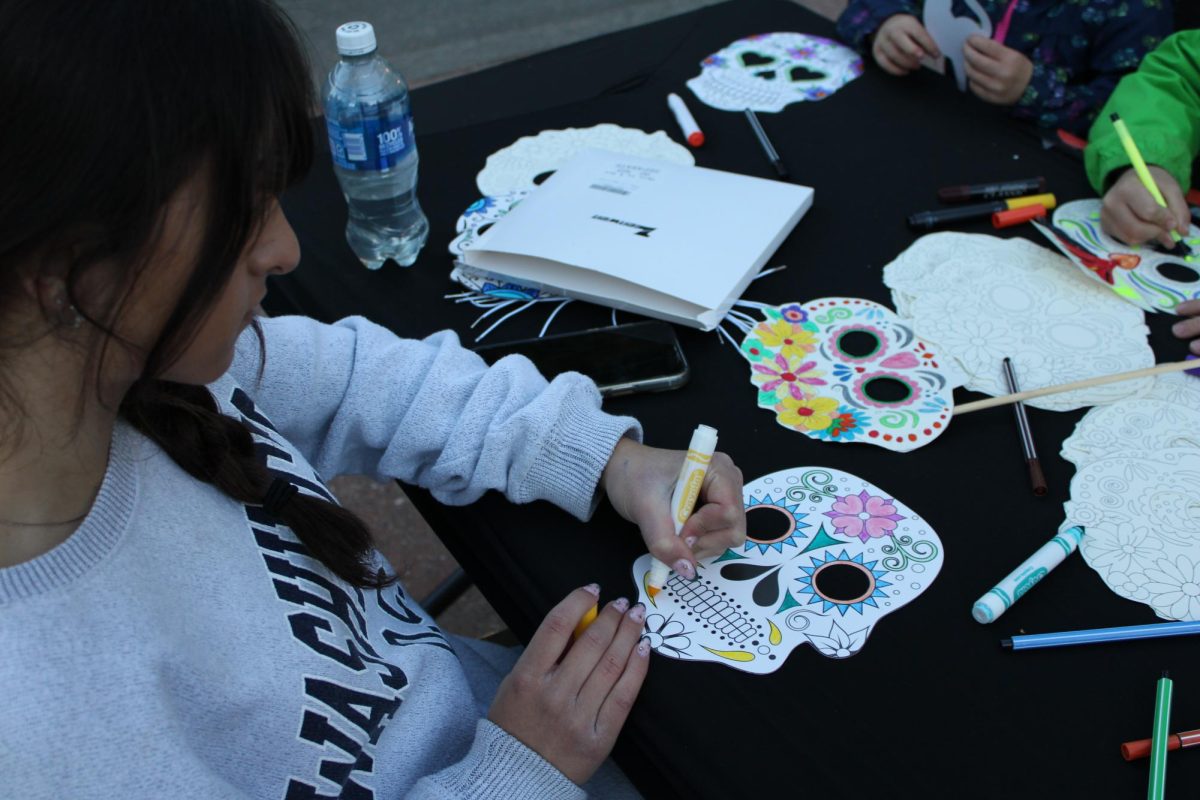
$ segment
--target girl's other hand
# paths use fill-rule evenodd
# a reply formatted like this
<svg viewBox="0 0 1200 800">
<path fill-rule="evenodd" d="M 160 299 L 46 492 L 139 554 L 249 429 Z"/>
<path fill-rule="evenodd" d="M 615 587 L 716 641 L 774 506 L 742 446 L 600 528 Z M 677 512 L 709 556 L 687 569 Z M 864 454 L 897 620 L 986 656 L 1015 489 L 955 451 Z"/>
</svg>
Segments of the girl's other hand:
<svg viewBox="0 0 1200 800">
<path fill-rule="evenodd" d="M 1200 355 L 1200 300 L 1189 300 L 1177 305 L 1175 310 L 1179 315 L 1188 317 L 1175 323 L 1172 328 L 1174 335 L 1181 339 L 1191 339 L 1189 349 L 1193 355 Z"/>
<path fill-rule="evenodd" d="M 573 644 L 571 635 L 587 611 L 596 604 L 600 591 L 596 584 L 573 591 L 547 615 L 513 669 L 500 686 L 487 718 L 535 751 L 577 785 L 585 783 L 608 756 L 639 691 L 648 668 L 649 642 L 641 640 L 646 609 L 639 603 L 630 608 L 624 598 L 609 603 Z"/>
<path fill-rule="evenodd" d="M 964 45 L 964 64 L 971 91 L 983 101 L 1010 107 L 1021 98 L 1029 84 L 1033 71 L 1032 61 L 1023 54 L 991 39 L 979 35 L 969 36 Z"/>
<path fill-rule="evenodd" d="M 638 524 L 649 551 L 655 557 L 686 578 L 694 578 L 696 559 L 720 554 L 727 548 L 742 546 L 745 540 L 746 520 L 742 497 L 743 482 L 741 472 L 723 452 L 714 453 L 702 486 L 696 507 L 677 537 L 672 523 L 671 497 L 687 452 L 648 447 L 629 439 L 622 439 L 614 450 L 602 477 L 602 483 L 612 505 L 622 517 Z"/>
<path fill-rule="evenodd" d="M 874 35 L 872 47 L 872 54 L 877 64 L 888 73 L 899 76 L 906 75 L 917 69 L 924 58 L 940 58 L 940 52 L 934 40 L 916 17 L 908 14 L 896 14 L 886 19 Z"/>
<path fill-rule="evenodd" d="M 1151 165 L 1149 171 L 1167 203 L 1167 208 L 1159 206 L 1133 169 L 1129 167 L 1104 195 L 1101 212 L 1101 225 L 1104 232 L 1134 246 L 1155 238 L 1167 248 L 1174 248 L 1174 242 L 1169 232 L 1173 229 L 1183 236 L 1190 231 L 1190 216 L 1188 207 L 1178 183 L 1170 173 L 1159 167 Z"/>
</svg>

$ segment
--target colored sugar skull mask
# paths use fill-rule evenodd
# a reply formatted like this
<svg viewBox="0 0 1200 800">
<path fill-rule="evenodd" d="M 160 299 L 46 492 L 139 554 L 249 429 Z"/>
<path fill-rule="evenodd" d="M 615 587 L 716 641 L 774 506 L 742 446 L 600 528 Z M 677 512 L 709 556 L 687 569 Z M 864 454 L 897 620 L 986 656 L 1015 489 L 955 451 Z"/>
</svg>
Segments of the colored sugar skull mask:
<svg viewBox="0 0 1200 800">
<path fill-rule="evenodd" d="M 482 197 L 470 205 L 460 216 L 456 223 L 456 236 L 449 245 L 449 252 L 457 258 L 468 248 L 494 223 L 506 214 L 530 193 L 526 191 L 515 191 L 493 196 Z"/>
<path fill-rule="evenodd" d="M 751 379 L 758 391 L 758 406 L 774 410 L 778 423 L 813 438 L 828 441 L 865 442 L 904 452 L 924 445 L 945 430 L 952 415 L 953 389 L 964 381 L 956 366 L 942 358 L 891 310 L 867 300 L 852 298 L 824 298 L 807 303 L 761 308 L 766 319 L 748 332 L 741 345 L 741 353 L 750 361 Z"/>
<path fill-rule="evenodd" d="M 696 582 L 674 575 L 653 600 L 645 589 L 651 556 L 642 556 L 634 563 L 633 576 L 647 609 L 646 632 L 654 649 L 661 655 L 686 660 L 710 661 L 761 674 L 775 672 L 795 647 L 808 643 L 829 658 L 845 658 L 858 652 L 879 620 L 916 598 L 938 575 L 943 559 L 941 539 L 916 513 L 881 490 L 849 473 L 823 468 L 795 468 L 770 474 L 746 484 L 744 491 L 748 533 L 745 545 L 701 562 Z"/>
<path fill-rule="evenodd" d="M 1052 226 L 1038 225 L 1039 230 L 1065 255 L 1088 276 L 1104 284 L 1126 300 L 1146 310 L 1173 313 L 1179 303 L 1200 297 L 1200 260 L 1190 260 L 1164 252 L 1151 244 L 1138 246 L 1128 245 L 1110 236 L 1100 228 L 1100 200 L 1081 200 L 1064 204 L 1054 212 Z M 1200 229 L 1193 225 L 1184 241 L 1195 251 L 1200 247 Z"/>
<path fill-rule="evenodd" d="M 756 35 L 738 40 L 703 60 L 700 75 L 688 81 L 689 88 L 705 104 L 725 111 L 741 111 L 747 108 L 757 111 L 778 112 L 791 103 L 824 99 L 861 74 L 863 70 L 862 59 L 853 50 L 829 39 L 800 33 L 781 32 Z"/>
</svg>

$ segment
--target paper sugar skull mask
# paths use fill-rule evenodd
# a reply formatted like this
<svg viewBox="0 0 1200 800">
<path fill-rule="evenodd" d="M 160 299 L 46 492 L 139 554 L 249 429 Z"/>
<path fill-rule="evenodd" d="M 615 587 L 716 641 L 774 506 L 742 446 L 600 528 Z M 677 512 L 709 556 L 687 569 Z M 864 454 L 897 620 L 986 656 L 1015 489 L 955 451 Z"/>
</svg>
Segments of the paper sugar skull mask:
<svg viewBox="0 0 1200 800">
<path fill-rule="evenodd" d="M 646 589 L 651 557 L 645 554 L 634 563 L 633 574 L 647 612 L 645 627 L 653 648 L 661 655 L 679 659 L 716 662 L 761 675 L 777 670 L 795 648 L 807 643 L 830 658 L 845 658 L 860 651 L 877 622 L 922 594 L 938 575 L 944 557 L 938 535 L 912 510 L 882 490 L 851 474 L 827 468 L 797 468 L 777 472 L 747 483 L 744 492 L 748 534 L 744 546 L 701 562 L 695 582 L 674 575 L 652 601 Z"/>
<path fill-rule="evenodd" d="M 748 332 L 741 344 L 741 353 L 748 359 L 759 406 L 773 411 L 779 424 L 815 439 L 838 442 L 865 442 L 904 452 L 926 444 L 947 429 L 952 413 L 954 387 L 963 383 L 958 368 L 921 340 L 893 311 L 873 302 L 854 298 L 824 298 L 807 303 L 761 308 L 766 319 Z"/>
<path fill-rule="evenodd" d="M 701 62 L 701 73 L 687 84 L 699 100 L 712 107 L 728 111 L 741 111 L 747 108 L 757 111 L 778 112 L 791 103 L 824 99 L 861 74 L 863 70 L 862 59 L 853 50 L 829 39 L 799 33 L 781 32 L 751 36 L 734 42 Z"/>
<path fill-rule="evenodd" d="M 1193 261 L 1163 252 L 1151 244 L 1137 246 L 1125 244 L 1105 233 L 1100 226 L 1100 200 L 1069 201 L 1054 212 L 1051 226 L 1038 225 L 1039 230 L 1069 259 L 1090 277 L 1106 285 L 1123 298 L 1145 310 L 1173 313 L 1179 303 L 1200 297 L 1200 261 Z M 1200 247 L 1200 229 L 1193 225 L 1184 241 L 1194 250 Z"/>
</svg>

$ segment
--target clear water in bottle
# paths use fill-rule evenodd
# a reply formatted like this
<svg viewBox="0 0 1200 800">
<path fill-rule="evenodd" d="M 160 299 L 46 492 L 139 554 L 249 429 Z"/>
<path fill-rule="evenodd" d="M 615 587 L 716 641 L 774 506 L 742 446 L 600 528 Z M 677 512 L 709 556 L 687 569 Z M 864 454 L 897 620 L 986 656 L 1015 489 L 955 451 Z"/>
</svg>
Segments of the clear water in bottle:
<svg viewBox="0 0 1200 800">
<path fill-rule="evenodd" d="M 428 236 L 429 225 L 416 197 L 418 162 L 407 86 L 401 75 L 376 52 L 374 30 L 368 22 L 351 22 L 336 30 L 340 60 L 330 73 L 324 106 L 334 167 L 348 206 L 347 241 L 354 253 L 368 268 L 377 269 L 389 258 L 406 267 L 414 263 Z"/>
</svg>

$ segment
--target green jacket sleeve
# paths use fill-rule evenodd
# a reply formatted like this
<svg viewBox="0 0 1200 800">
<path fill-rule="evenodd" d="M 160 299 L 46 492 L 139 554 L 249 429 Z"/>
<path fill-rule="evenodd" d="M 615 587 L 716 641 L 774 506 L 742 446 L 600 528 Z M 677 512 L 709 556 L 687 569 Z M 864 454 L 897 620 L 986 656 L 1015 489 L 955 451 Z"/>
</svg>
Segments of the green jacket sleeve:
<svg viewBox="0 0 1200 800">
<path fill-rule="evenodd" d="M 1130 162 L 1110 121 L 1110 114 L 1115 111 L 1121 115 L 1146 162 L 1158 165 L 1172 174 L 1186 193 L 1189 187 L 1192 161 L 1200 150 L 1200 30 L 1188 30 L 1174 34 L 1146 57 L 1137 71 L 1122 79 L 1092 126 L 1085 155 L 1087 175 L 1093 187 L 1101 194 L 1111 185 L 1115 171 L 1129 166 Z"/>
</svg>

